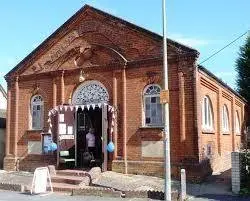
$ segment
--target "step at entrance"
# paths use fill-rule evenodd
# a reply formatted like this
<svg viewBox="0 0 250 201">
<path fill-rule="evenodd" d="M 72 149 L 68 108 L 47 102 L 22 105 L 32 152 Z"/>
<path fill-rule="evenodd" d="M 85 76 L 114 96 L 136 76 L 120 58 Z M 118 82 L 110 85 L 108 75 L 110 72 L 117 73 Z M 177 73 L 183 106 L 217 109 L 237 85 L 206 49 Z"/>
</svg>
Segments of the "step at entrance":
<svg viewBox="0 0 250 201">
<path fill-rule="evenodd" d="M 52 182 L 53 190 L 59 192 L 72 192 L 73 189 L 78 189 L 80 188 L 79 184 L 83 181 L 86 176 L 87 171 L 77 170 L 69 170 L 65 169 L 67 170 L 57 170 L 55 175 L 51 177 Z"/>
</svg>

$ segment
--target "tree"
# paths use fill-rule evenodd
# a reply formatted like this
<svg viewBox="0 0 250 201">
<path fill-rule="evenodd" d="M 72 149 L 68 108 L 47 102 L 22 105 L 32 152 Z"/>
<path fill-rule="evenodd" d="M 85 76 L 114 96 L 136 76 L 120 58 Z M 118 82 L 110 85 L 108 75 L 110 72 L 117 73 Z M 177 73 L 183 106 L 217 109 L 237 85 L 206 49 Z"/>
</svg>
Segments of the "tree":
<svg viewBox="0 0 250 201">
<path fill-rule="evenodd" d="M 246 40 L 246 43 L 242 46 L 240 48 L 239 56 L 237 60 L 236 59 L 236 63 L 237 79 L 236 81 L 237 85 L 237 89 L 238 93 L 242 96 L 250 103 L 250 35 L 249 35 Z"/>
</svg>

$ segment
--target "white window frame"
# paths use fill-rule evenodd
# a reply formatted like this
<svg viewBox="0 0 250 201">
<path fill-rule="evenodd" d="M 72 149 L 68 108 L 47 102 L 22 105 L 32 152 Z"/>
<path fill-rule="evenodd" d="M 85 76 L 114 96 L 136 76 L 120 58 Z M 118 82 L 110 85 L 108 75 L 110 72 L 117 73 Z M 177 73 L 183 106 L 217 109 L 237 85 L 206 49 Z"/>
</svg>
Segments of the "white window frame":
<svg viewBox="0 0 250 201">
<path fill-rule="evenodd" d="M 222 110 L 222 130 L 224 133 L 228 133 L 230 131 L 229 127 L 230 129 L 229 120 L 229 114 L 228 109 L 226 104 L 224 104 Z"/>
<path fill-rule="evenodd" d="M 44 126 L 44 101 L 42 96 L 40 95 L 35 95 L 31 98 L 30 105 L 30 126 L 31 130 L 42 130 Z M 37 112 L 40 111 L 40 119 L 38 116 L 36 117 L 33 116 L 34 112 L 34 107 L 38 107 L 36 106 L 40 106 L 40 110 L 35 111 Z M 34 118 L 38 118 L 35 120 L 40 121 L 37 125 L 33 125 Z M 41 99 L 39 100 L 34 100 L 36 99 Z"/>
<path fill-rule="evenodd" d="M 213 113 L 212 103 L 209 97 L 210 96 L 206 96 L 203 98 L 202 105 L 202 126 L 203 130 L 208 131 L 212 131 L 214 130 Z"/>
<path fill-rule="evenodd" d="M 150 84 L 145 87 L 143 91 L 143 127 L 163 127 L 163 123 L 164 123 L 163 119 L 164 117 L 163 112 L 163 108 L 161 103 L 160 102 L 160 94 L 161 88 L 159 85 L 155 84 Z M 156 98 L 156 102 L 154 103 L 150 103 L 150 105 L 157 105 L 153 107 L 156 107 L 156 115 L 158 116 L 159 114 L 162 116 L 157 118 L 159 118 L 159 122 L 147 123 L 147 116 L 148 112 L 145 110 L 147 110 L 146 106 L 147 106 L 146 102 L 148 99 L 153 100 L 150 98 Z M 155 89 L 151 91 L 153 92 L 148 93 L 150 92 L 149 91 L 152 86 Z M 152 109 L 151 111 L 152 106 L 151 106 L 149 110 L 152 116 Z M 158 108 L 158 105 L 160 105 L 161 109 Z M 148 118 L 152 119 L 153 117 L 151 116 Z M 153 91 L 156 89 L 157 89 L 157 91 Z"/>
<path fill-rule="evenodd" d="M 235 116 L 235 132 L 236 134 L 240 134 L 241 133 L 240 128 L 240 118 L 239 113 L 236 109 Z"/>
</svg>

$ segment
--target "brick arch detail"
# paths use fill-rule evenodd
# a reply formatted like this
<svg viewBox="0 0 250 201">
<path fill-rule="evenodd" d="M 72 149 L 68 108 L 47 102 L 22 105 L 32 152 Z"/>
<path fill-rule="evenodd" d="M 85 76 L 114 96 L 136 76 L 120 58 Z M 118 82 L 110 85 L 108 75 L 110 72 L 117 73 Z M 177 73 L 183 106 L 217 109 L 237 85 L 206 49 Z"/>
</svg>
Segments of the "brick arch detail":
<svg viewBox="0 0 250 201">
<path fill-rule="evenodd" d="M 89 80 L 87 81 L 86 81 L 77 86 L 73 91 L 71 95 L 71 103 L 76 105 L 83 104 L 92 104 L 105 103 L 109 103 L 110 97 L 107 88 L 100 82 L 96 80 Z M 78 100 L 80 98 L 86 98 L 86 100 L 81 103 L 77 102 L 77 98 Z"/>
</svg>

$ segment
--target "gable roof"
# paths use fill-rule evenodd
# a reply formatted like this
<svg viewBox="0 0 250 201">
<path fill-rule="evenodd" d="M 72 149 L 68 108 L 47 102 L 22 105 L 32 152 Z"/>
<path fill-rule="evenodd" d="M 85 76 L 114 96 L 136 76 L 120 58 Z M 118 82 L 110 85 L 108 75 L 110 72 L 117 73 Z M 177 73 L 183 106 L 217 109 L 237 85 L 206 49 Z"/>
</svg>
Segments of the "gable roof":
<svg viewBox="0 0 250 201">
<path fill-rule="evenodd" d="M 27 61 L 32 58 L 32 56 L 46 46 L 46 43 L 56 35 L 66 28 L 72 22 L 82 13 L 89 9 L 95 12 L 108 18 L 109 19 L 117 21 L 134 30 L 142 33 L 149 36 L 150 37 L 155 40 L 160 41 L 164 38 L 160 35 L 151 31 L 136 25 L 132 23 L 120 18 L 110 14 L 98 9 L 86 4 L 80 9 L 71 17 L 57 29 L 47 38 L 37 47 L 21 61 L 10 71 L 5 75 L 5 79 L 7 79 L 11 73 L 15 72 L 17 70 L 22 67 L 23 64 Z M 199 53 L 197 50 L 185 45 L 171 39 L 166 39 L 168 40 L 168 44 L 181 49 L 187 52 L 191 53 L 195 55 L 199 55 Z"/>
<path fill-rule="evenodd" d="M 1 91 L 3 95 L 7 100 L 7 94 L 5 90 L 0 83 L 0 93 Z"/>
</svg>

